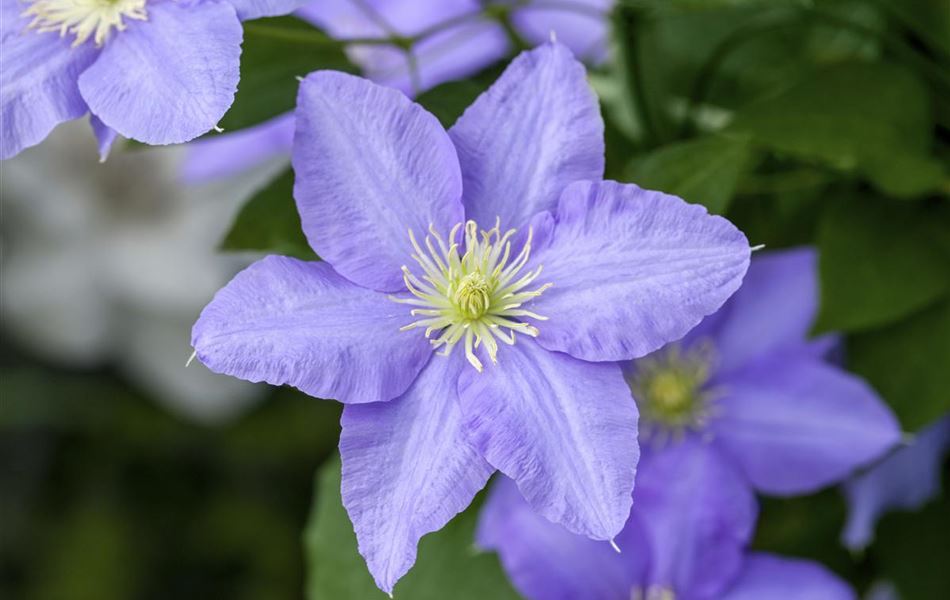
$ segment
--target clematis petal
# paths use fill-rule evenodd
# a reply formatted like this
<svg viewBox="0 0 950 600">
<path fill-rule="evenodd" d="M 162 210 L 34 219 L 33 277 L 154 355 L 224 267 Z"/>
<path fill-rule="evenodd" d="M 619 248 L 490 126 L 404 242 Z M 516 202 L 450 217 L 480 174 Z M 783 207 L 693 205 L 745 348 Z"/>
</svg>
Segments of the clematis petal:
<svg viewBox="0 0 950 600">
<path fill-rule="evenodd" d="M 461 407 L 474 443 L 492 465 L 514 479 L 533 509 L 572 532 L 603 540 L 611 539 L 620 532 L 629 512 L 638 456 L 637 435 L 637 410 L 618 365 L 585 363 L 563 354 L 546 351 L 529 338 L 520 338 L 514 346 L 504 347 L 499 353 L 499 364 L 480 373 L 470 368 L 464 371 L 460 380 Z"/>
<path fill-rule="evenodd" d="M 942 474 L 941 470 L 944 457 L 950 449 L 950 416 L 945 416 L 921 432 L 905 447 L 901 448 L 870 469 L 845 483 L 844 491 L 849 507 L 848 519 L 842 537 L 844 543 L 849 549 L 858 550 L 865 548 L 873 539 L 876 522 L 884 512 L 894 509 L 915 510 L 921 507 L 939 492 Z"/>
<path fill-rule="evenodd" d="M 242 28 L 231 5 L 221 2 L 207 2 L 184 5 L 172 2 L 149 3 L 147 21 L 129 20 L 127 29 L 109 41 L 98 60 L 79 77 L 79 88 L 91 111 L 107 125 L 126 137 L 150 144 L 170 144 L 188 141 L 212 129 L 232 104 L 239 77 L 239 63 Z"/>
<path fill-rule="evenodd" d="M 99 118 L 94 115 L 90 115 L 90 125 L 96 138 L 100 158 L 100 162 L 105 162 L 108 156 L 112 146 L 117 137 L 117 132 L 103 123 Z"/>
<path fill-rule="evenodd" d="M 289 156 L 293 137 L 294 125 L 293 113 L 286 113 L 256 126 L 218 136 L 199 139 L 188 144 L 185 148 L 181 174 L 184 181 L 188 183 L 198 183 L 235 176 L 273 157 L 284 155 Z"/>
<path fill-rule="evenodd" d="M 649 549 L 638 519 L 630 519 L 616 541 L 621 552 L 616 552 L 606 541 L 597 541 L 571 533 L 534 512 L 524 499 L 511 479 L 501 476 L 493 485 L 489 498 L 481 510 L 476 542 L 483 548 L 496 551 L 509 578 L 522 596 L 536 600 L 572 600 L 578 598 L 593 600 L 620 600 L 634 597 L 633 590 L 642 587 L 649 558 Z"/>
<path fill-rule="evenodd" d="M 422 238 L 431 225 L 443 236 L 464 217 L 461 204 L 461 175 L 453 146 L 436 118 L 398 92 L 350 75 L 327 70 L 311 74 L 301 83 L 296 113 L 297 127 L 294 141 L 293 162 L 296 178 L 294 192 L 305 233 L 312 247 L 342 275 L 365 287 L 385 291 L 404 289 L 400 267 L 410 261 L 413 252 L 408 230 Z"/>
<path fill-rule="evenodd" d="M 607 57 L 607 49 L 609 14 L 614 0 L 574 0 L 568 10 L 553 3 L 547 6 L 542 1 L 533 7 L 530 2 L 514 11 L 512 18 L 515 26 L 531 45 L 542 44 L 549 40 L 553 32 L 559 42 L 567 46 L 579 59 L 596 64 L 604 61 Z"/>
<path fill-rule="evenodd" d="M 633 514 L 643 523 L 653 553 L 648 580 L 651 586 L 674 591 L 677 597 L 704 599 L 717 598 L 742 567 L 745 547 L 752 537 L 757 516 L 757 507 L 754 494 L 739 472 L 713 446 L 691 437 L 658 449 L 645 448 L 635 490 Z"/>
<path fill-rule="evenodd" d="M 712 383 L 724 393 L 717 405 L 717 416 L 711 424 L 716 443 L 734 458 L 756 488 L 765 493 L 784 494 L 809 493 L 843 478 L 857 468 L 880 457 L 900 440 L 899 426 L 892 413 L 865 382 L 846 372 L 803 355 L 776 355 Z"/>
<path fill-rule="evenodd" d="M 284 257 L 271 256 L 261 260 L 239 274 L 219 292 L 201 314 L 193 329 L 192 342 L 199 360 L 213 371 L 256 382 L 263 381 L 276 385 L 289 384 L 317 398 L 333 398 L 349 404 L 389 400 L 404 393 L 431 356 L 431 349 L 423 336 L 401 336 L 398 330 L 409 317 L 404 309 L 381 294 L 351 284 L 324 263 L 306 262 Z"/>
<path fill-rule="evenodd" d="M 708 315 L 716 311 L 740 285 L 749 263 L 750 250 L 745 236 L 726 219 L 708 215 L 704 208 L 658 192 L 644 190 L 634 185 L 606 181 L 597 183 L 578 182 L 565 189 L 554 219 L 542 213 L 532 221 L 538 235 L 532 257 L 533 267 L 543 266 L 541 279 L 554 285 L 530 305 L 532 310 L 550 319 L 540 324 L 538 342 L 544 347 L 590 361 L 622 360 L 640 357 L 683 335 Z"/>
<path fill-rule="evenodd" d="M 503 229 L 525 226 L 534 214 L 554 208 L 562 191 L 571 182 L 584 179 L 601 179 L 604 167 L 603 123 L 596 98 L 587 83 L 584 67 L 576 61 L 564 45 L 549 43 L 518 56 L 495 83 L 470 106 L 449 132 L 456 147 L 464 179 L 464 202 L 467 217 L 490 227 L 499 216 Z"/>
<path fill-rule="evenodd" d="M 504 57 L 511 45 L 502 27 L 495 21 L 481 16 L 481 7 L 478 0 L 441 0 L 437 2 L 420 2 L 416 0 L 395 0 L 356 2 L 349 0 L 324 0 L 306 5 L 296 14 L 320 27 L 336 38 L 386 38 L 393 31 L 403 36 L 414 36 L 429 30 L 430 34 L 414 43 L 411 55 L 397 45 L 383 44 L 350 45 L 347 50 L 349 58 L 360 67 L 367 78 L 390 87 L 394 87 L 412 96 L 444 82 L 463 78 Z M 410 63 L 410 56 L 414 57 L 415 66 Z"/>
<path fill-rule="evenodd" d="M 415 561 L 418 541 L 425 534 L 440 529 L 470 503 L 476 493 L 485 486 L 493 470 L 465 438 L 457 399 L 457 380 L 464 363 L 460 354 L 450 357 L 434 356 L 406 393 L 390 402 L 347 406 L 343 412 L 340 448 L 343 464 L 342 497 L 358 536 L 360 550 L 379 587 L 388 593 Z"/>
<path fill-rule="evenodd" d="M 717 315 L 721 317 L 712 334 L 717 350 L 717 371 L 723 372 L 742 367 L 752 361 L 771 353 L 804 348 L 808 343 L 808 334 L 817 311 L 818 294 L 817 255 L 812 248 L 800 248 L 793 250 L 755 254 L 741 287 Z M 815 347 L 817 356 L 833 341 L 827 339 Z"/>
<path fill-rule="evenodd" d="M 265 17 L 269 17 L 289 14 L 302 6 L 308 0 L 225 0 L 234 7 L 238 17 L 241 21 Z"/>
<path fill-rule="evenodd" d="M 856 594 L 847 584 L 818 563 L 804 560 L 789 559 L 762 553 L 753 553 L 748 556 L 742 572 L 737 580 L 721 598 L 723 600 L 757 600 L 781 598 L 783 600 L 856 600 Z"/>
<path fill-rule="evenodd" d="M 98 51 L 89 44 L 72 48 L 70 39 L 59 37 L 57 32 L 39 33 L 32 31 L 18 31 L 17 25 L 24 27 L 29 20 L 10 15 L 16 3 L 5 1 L 3 5 L 4 27 L 0 44 L 0 127 L 0 160 L 13 157 L 25 148 L 38 144 L 60 123 L 81 117 L 88 109 L 79 92 L 76 82 L 80 75 L 98 57 Z"/>
</svg>

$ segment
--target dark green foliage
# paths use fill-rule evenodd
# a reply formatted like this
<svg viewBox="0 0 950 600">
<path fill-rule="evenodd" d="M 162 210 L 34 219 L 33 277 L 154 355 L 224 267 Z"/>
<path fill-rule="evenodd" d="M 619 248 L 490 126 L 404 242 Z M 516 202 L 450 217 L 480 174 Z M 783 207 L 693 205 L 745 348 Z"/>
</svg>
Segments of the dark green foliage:
<svg viewBox="0 0 950 600">
<path fill-rule="evenodd" d="M 416 564 L 407 576 L 396 585 L 394 596 L 423 600 L 441 600 L 447 596 L 460 600 L 492 598 L 502 600 L 519 598 L 508 583 L 495 555 L 479 552 L 473 545 L 478 499 L 475 506 L 459 516 L 438 532 L 426 536 L 421 543 Z M 340 462 L 338 458 L 326 462 L 318 474 L 315 487 L 315 499 L 305 537 L 309 575 L 307 590 L 309 600 L 344 598 L 384 600 L 387 596 L 376 588 L 357 549 L 356 537 L 340 497 Z"/>
<path fill-rule="evenodd" d="M 301 229 L 301 223 L 293 195 L 294 174 L 289 168 L 252 197 L 241 210 L 221 245 L 222 250 L 233 251 L 251 251 L 290 256 L 308 260 L 316 260 L 317 256 L 310 247 Z"/>
</svg>

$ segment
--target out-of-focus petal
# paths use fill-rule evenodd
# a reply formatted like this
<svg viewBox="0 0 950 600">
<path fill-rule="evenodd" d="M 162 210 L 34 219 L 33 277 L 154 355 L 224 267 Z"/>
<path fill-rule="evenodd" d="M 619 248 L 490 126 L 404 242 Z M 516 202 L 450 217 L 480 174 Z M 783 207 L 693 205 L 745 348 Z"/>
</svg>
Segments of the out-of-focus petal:
<svg viewBox="0 0 950 600">
<path fill-rule="evenodd" d="M 0 159 L 11 158 L 25 148 L 38 144 L 60 123 L 80 117 L 87 112 L 87 107 L 79 92 L 77 81 L 80 75 L 98 57 L 98 51 L 90 43 L 71 48 L 72 38 L 59 36 L 57 32 L 38 33 L 33 30 L 21 30 L 29 21 L 13 15 L 13 5 L 8 0 L 3 3 L 3 32 L 0 44 Z"/>
<path fill-rule="evenodd" d="M 239 274 L 219 292 L 203 311 L 193 329 L 192 343 L 200 360 L 213 371 L 256 382 L 265 381 L 274 385 L 289 384 L 317 398 L 333 398 L 349 404 L 389 400 L 401 394 L 408 388 L 430 357 L 431 349 L 424 337 L 398 332 L 409 317 L 406 310 L 383 295 L 354 285 L 337 274 L 328 264 L 306 262 L 284 257 L 270 256 L 258 262 Z"/>
<path fill-rule="evenodd" d="M 239 63 L 242 28 L 231 5 L 221 2 L 208 2 L 185 5 L 173 2 L 149 4 L 147 21 L 130 20 L 126 29 L 110 39 L 99 58 L 79 77 L 79 88 L 92 113 L 125 137 L 151 144 L 170 144 L 188 141 L 212 129 L 224 115 L 233 102 L 239 77 Z"/>
<path fill-rule="evenodd" d="M 263 17 L 269 17 L 289 14 L 299 8 L 309 0 L 224 0 L 234 7 L 238 17 L 243 21 Z"/>
<path fill-rule="evenodd" d="M 755 487 L 762 492 L 781 495 L 809 493 L 842 479 L 856 469 L 882 456 L 900 440 L 900 430 L 894 415 L 866 383 L 855 376 L 806 356 L 788 354 L 761 361 L 712 383 L 723 393 L 716 406 L 716 417 L 711 424 L 716 443 L 736 460 Z"/>
<path fill-rule="evenodd" d="M 295 124 L 292 113 L 286 113 L 256 126 L 217 136 L 195 140 L 186 146 L 181 169 L 182 179 L 188 183 L 198 183 L 235 176 L 273 157 L 290 154 Z"/>
<path fill-rule="evenodd" d="M 606 59 L 608 42 L 609 12 L 614 0 L 576 0 L 568 6 L 560 6 L 555 3 L 547 4 L 542 0 L 537 6 L 527 5 L 514 11 L 512 17 L 516 30 L 532 45 L 538 45 L 550 40 L 552 33 L 559 42 L 567 46 L 580 60 L 596 64 Z"/>
<path fill-rule="evenodd" d="M 482 17 L 478 0 L 441 0 L 437 2 L 420 2 L 416 0 L 369 0 L 362 2 L 347 0 L 326 0 L 309 4 L 297 12 L 301 17 L 318 25 L 337 38 L 384 38 L 394 32 L 407 37 L 419 34 L 431 27 L 448 23 L 455 23 L 418 41 L 414 46 L 415 65 L 411 64 L 408 53 L 393 44 L 350 45 L 346 50 L 352 61 L 362 67 L 364 75 L 370 79 L 412 95 L 426 90 L 441 83 L 470 75 L 500 59 L 507 53 L 510 45 L 504 30 L 496 22 Z"/>
<path fill-rule="evenodd" d="M 816 252 L 811 247 L 784 251 L 759 253 L 754 256 L 741 287 L 717 315 L 717 322 L 708 334 L 715 339 L 717 351 L 717 370 L 721 373 L 742 367 L 750 362 L 773 353 L 807 348 L 808 334 L 817 310 L 818 297 L 817 260 Z M 816 348 L 815 354 L 820 354 L 824 346 Z"/>
<path fill-rule="evenodd" d="M 431 225 L 443 236 L 464 217 L 460 201 L 462 181 L 454 148 L 436 118 L 398 92 L 341 72 L 321 71 L 309 75 L 301 85 L 296 113 L 297 123 L 292 160 L 296 176 L 294 191 L 304 230 L 313 249 L 344 276 L 361 285 L 382 291 L 404 290 L 401 267 L 411 261 L 412 250 L 408 230 L 422 239 Z"/>
<path fill-rule="evenodd" d="M 842 536 L 844 544 L 851 549 L 858 550 L 864 548 L 873 540 L 876 523 L 879 517 L 887 511 L 895 509 L 913 510 L 921 507 L 939 492 L 942 474 L 941 469 L 944 457 L 950 447 L 950 416 L 946 416 L 919 433 L 907 446 L 901 448 L 875 466 L 845 483 L 844 491 L 849 507 L 848 519 Z"/>
<path fill-rule="evenodd" d="M 745 548 L 752 536 L 757 516 L 757 507 L 754 495 L 740 472 L 712 446 L 690 437 L 657 449 L 645 449 L 634 495 L 633 515 L 642 522 L 652 549 L 652 559 L 648 579 L 650 586 L 674 591 L 675 596 L 699 600 L 717 599 L 742 567 Z"/>
<path fill-rule="evenodd" d="M 748 555 L 743 570 L 738 579 L 725 594 L 721 596 L 721 600 L 853 600 L 857 597 L 855 592 L 843 581 L 818 563 L 802 560 L 789 559 L 762 553 Z"/>
<path fill-rule="evenodd" d="M 539 280 L 555 284 L 529 305 L 531 309 L 550 319 L 540 324 L 540 345 L 590 361 L 622 360 L 640 357 L 685 334 L 705 316 L 716 311 L 740 285 L 749 263 L 750 250 L 745 236 L 726 219 L 708 214 L 705 208 L 662 193 L 644 190 L 634 185 L 606 181 L 597 183 L 579 182 L 568 187 L 559 204 L 555 218 L 542 214 L 533 220 L 537 236 L 531 263 L 544 268 Z"/>
<path fill-rule="evenodd" d="M 522 337 L 511 347 L 503 346 L 498 353 L 498 365 L 488 367 L 481 374 L 468 367 L 460 378 L 461 406 L 473 441 L 490 463 L 514 480 L 534 510 L 575 533 L 602 540 L 611 539 L 619 533 L 628 516 L 638 456 L 637 435 L 637 410 L 618 365 L 586 363 L 564 354 L 546 351 L 529 338 Z"/>
<path fill-rule="evenodd" d="M 649 558 L 649 549 L 639 522 L 635 519 L 628 522 L 617 541 L 622 553 L 617 553 L 608 542 L 594 540 L 572 533 L 537 514 L 523 498 L 512 480 L 502 475 L 493 485 L 489 498 L 482 509 L 476 535 L 479 547 L 496 551 L 509 578 L 522 595 L 533 600 L 626 600 L 632 597 L 632 590 L 642 587 Z"/>
<path fill-rule="evenodd" d="M 518 56 L 499 79 L 469 107 L 449 132 L 457 149 L 464 180 L 464 201 L 467 218 L 474 219 L 484 227 L 490 227 L 499 216 L 503 229 L 525 226 L 534 214 L 554 208 L 561 193 L 567 185 L 577 180 L 602 178 L 604 166 L 603 124 L 596 97 L 588 85 L 584 68 L 563 45 L 550 43 Z"/>
<path fill-rule="evenodd" d="M 396 581 L 406 573 L 415 561 L 418 541 L 423 535 L 440 529 L 470 503 L 476 493 L 484 487 L 493 470 L 465 438 L 457 396 L 457 379 L 465 362 L 461 355 L 450 357 L 435 356 L 404 395 L 389 402 L 347 406 L 343 412 L 340 448 L 343 464 L 342 497 L 356 531 L 361 553 L 380 588 L 390 594 Z"/>
</svg>

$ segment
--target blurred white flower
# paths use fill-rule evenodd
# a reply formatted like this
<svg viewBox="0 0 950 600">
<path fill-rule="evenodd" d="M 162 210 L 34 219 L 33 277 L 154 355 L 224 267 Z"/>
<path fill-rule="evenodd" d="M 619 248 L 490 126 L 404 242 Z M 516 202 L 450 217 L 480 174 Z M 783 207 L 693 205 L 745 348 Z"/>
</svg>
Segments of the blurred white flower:
<svg viewBox="0 0 950 600">
<path fill-rule="evenodd" d="M 146 148 L 114 153 L 105 164 L 99 164 L 92 136 L 83 122 L 61 125 L 44 143 L 3 164 L 0 182 L 3 216 L 3 284 L 0 288 L 0 305 L 4 329 L 25 348 L 49 360 L 77 368 L 113 364 L 152 396 L 185 417 L 213 423 L 236 415 L 263 393 L 263 388 L 211 373 L 197 362 L 185 367 L 190 351 L 190 329 L 200 310 L 232 275 L 248 262 L 245 257 L 218 254 L 215 249 L 242 203 L 282 167 L 278 164 L 263 165 L 231 180 L 187 188 L 176 181 L 181 148 Z"/>
</svg>

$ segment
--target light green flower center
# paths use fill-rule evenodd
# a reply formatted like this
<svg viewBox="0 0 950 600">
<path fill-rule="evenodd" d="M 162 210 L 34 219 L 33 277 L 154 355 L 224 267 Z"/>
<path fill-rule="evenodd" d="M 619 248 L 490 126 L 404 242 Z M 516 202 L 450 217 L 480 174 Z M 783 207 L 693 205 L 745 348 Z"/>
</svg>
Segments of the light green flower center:
<svg viewBox="0 0 950 600">
<path fill-rule="evenodd" d="M 107 39 L 113 29 L 121 31 L 127 27 L 124 19 L 147 20 L 146 0 L 34 0 L 22 16 L 33 17 L 29 27 L 40 32 L 58 31 L 61 36 L 75 35 L 74 48 L 92 37 L 97 46 L 101 46 Z"/>
<path fill-rule="evenodd" d="M 639 587 L 634 589 L 631 595 L 631 600 L 676 600 L 676 595 L 674 591 L 667 587 L 653 585 L 645 590 Z"/>
<path fill-rule="evenodd" d="M 628 382 L 640 409 L 645 439 L 659 435 L 661 443 L 668 437 L 677 437 L 687 430 L 700 430 L 705 426 L 711 414 L 714 393 L 705 387 L 711 375 L 713 355 L 711 347 L 707 344 L 698 344 L 684 354 L 678 345 L 674 344 L 647 357 L 635 361 L 635 372 L 628 377 Z"/>
<path fill-rule="evenodd" d="M 456 344 L 463 342 L 467 361 L 480 372 L 484 366 L 474 351 L 483 346 L 493 364 L 497 364 L 498 341 L 513 346 L 516 332 L 534 337 L 538 335 L 538 329 L 522 319 L 546 320 L 542 316 L 520 307 L 526 302 L 542 294 L 552 284 L 546 284 L 532 290 L 525 289 L 541 274 L 541 267 L 521 273 L 530 256 L 532 234 L 530 230 L 526 241 L 518 255 L 511 259 L 511 239 L 517 231 L 513 229 L 501 234 L 498 221 L 492 229 L 479 232 L 474 220 L 464 223 L 464 254 L 458 239 L 463 224 L 456 225 L 445 240 L 431 225 L 422 247 L 410 229 L 409 235 L 415 254 L 411 255 L 423 272 L 420 278 L 403 265 L 404 281 L 413 298 L 389 297 L 394 301 L 414 306 L 410 314 L 422 318 L 401 329 L 425 328 L 425 335 L 445 356 L 451 353 Z"/>
</svg>

